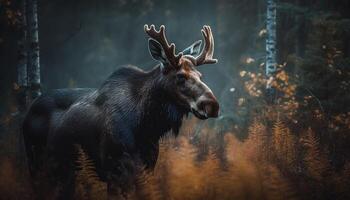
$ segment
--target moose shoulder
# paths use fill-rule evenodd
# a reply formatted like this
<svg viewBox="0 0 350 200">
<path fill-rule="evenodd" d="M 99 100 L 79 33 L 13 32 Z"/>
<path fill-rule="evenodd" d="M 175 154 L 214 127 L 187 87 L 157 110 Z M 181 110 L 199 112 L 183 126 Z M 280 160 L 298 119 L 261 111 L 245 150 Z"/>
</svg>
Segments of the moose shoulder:
<svg viewBox="0 0 350 200">
<path fill-rule="evenodd" d="M 117 70 L 97 89 L 59 90 L 52 94 L 44 95 L 34 101 L 25 118 L 23 126 L 23 131 L 30 169 L 33 175 L 47 159 L 55 164 L 52 170 L 54 174 L 64 175 L 73 161 L 73 144 L 79 144 L 95 162 L 97 171 L 101 177 L 115 168 L 115 164 L 126 156 L 140 159 L 144 165 L 150 168 L 154 167 L 158 154 L 158 141 L 160 137 L 170 130 L 177 135 L 184 115 L 191 112 L 200 119 L 205 119 L 218 116 L 219 105 L 214 95 L 210 89 L 201 79 L 201 74 L 195 67 L 205 64 L 210 64 L 218 62 L 213 58 L 214 42 L 210 26 L 204 26 L 202 32 L 204 39 L 204 48 L 200 51 L 202 41 L 198 41 L 178 54 L 175 54 L 175 45 L 168 43 L 165 34 L 165 27 L 161 26 L 159 31 L 156 31 L 154 25 L 149 26 L 145 25 L 145 32 L 150 36 L 149 43 L 150 55 L 160 63 L 150 71 L 146 72 L 136 67 L 128 66 Z"/>
</svg>

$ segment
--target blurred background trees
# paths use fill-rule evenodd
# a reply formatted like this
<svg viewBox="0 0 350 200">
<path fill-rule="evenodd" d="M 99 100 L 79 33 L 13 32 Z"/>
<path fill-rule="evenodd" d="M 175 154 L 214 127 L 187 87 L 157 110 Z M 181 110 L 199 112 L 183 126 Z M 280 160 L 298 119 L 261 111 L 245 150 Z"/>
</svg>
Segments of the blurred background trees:
<svg viewBox="0 0 350 200">
<path fill-rule="evenodd" d="M 243 153 L 237 167 L 243 170 L 244 166 L 251 172 L 244 171 L 248 177 L 270 174 L 276 182 L 293 177 L 292 184 L 301 180 L 299 188 L 304 186 L 313 191 L 324 191 L 327 196 L 339 190 L 344 192 L 347 188 L 341 176 L 348 177 L 350 154 L 350 54 L 350 0 L 323 1 L 277 0 L 276 43 L 277 54 L 276 58 L 277 66 L 272 85 L 276 90 L 275 104 L 271 105 L 266 100 L 266 70 L 267 4 L 265 0 L 215 0 L 193 1 L 149 0 L 143 1 L 105 0 L 101 1 L 91 0 L 54 0 L 50 1 L 38 0 L 38 19 L 40 42 L 41 85 L 43 92 L 53 88 L 78 87 L 98 87 L 107 76 L 121 65 L 126 64 L 136 65 L 145 70 L 149 70 L 156 64 L 149 56 L 146 37 L 143 31 L 143 24 L 166 24 L 169 39 L 177 45 L 177 49 L 183 49 L 193 42 L 201 38 L 200 29 L 205 23 L 212 27 L 216 45 L 215 53 L 220 62 L 216 65 L 199 68 L 205 80 L 219 99 L 221 107 L 221 114 L 219 119 L 208 122 L 211 131 L 222 140 L 213 142 L 218 149 Z M 18 111 L 14 95 L 19 86 L 26 84 L 17 77 L 23 66 L 21 46 L 16 43 L 23 44 L 22 1 L 0 0 L 0 142 L 5 155 L 13 154 L 12 150 L 6 150 L 16 143 L 17 139 L 8 137 L 13 131 L 12 114 Z M 201 144 L 211 140 L 205 132 L 202 123 L 196 129 L 197 144 Z M 270 163 L 266 168 L 257 170 L 244 157 L 250 155 L 259 162 Z M 222 136 L 228 132 L 240 140 Z M 191 145 L 185 147 L 189 150 L 194 140 L 189 138 Z M 275 191 L 262 183 L 266 190 Z M 219 141 L 230 143 L 227 147 Z M 185 162 L 187 166 L 195 167 L 191 163 Z M 224 151 L 217 158 L 224 158 Z M 256 152 L 270 152 L 262 155 Z M 344 188 L 335 187 L 338 183 Z M 237 158 L 228 156 L 228 160 Z M 170 154 L 176 156 L 176 152 Z"/>
<path fill-rule="evenodd" d="M 147 44 L 142 28 L 145 23 L 164 24 L 168 27 L 169 37 L 180 50 L 200 38 L 200 29 L 203 24 L 210 24 L 214 32 L 216 43 L 216 53 L 220 63 L 214 67 L 204 67 L 200 69 L 209 85 L 217 96 L 221 104 L 221 118 L 214 123 L 226 130 L 235 130 L 243 138 L 247 137 L 248 125 L 257 115 L 267 120 L 269 111 L 261 108 L 266 108 L 265 89 L 261 86 L 266 84 L 264 68 L 268 65 L 266 61 L 265 40 L 267 36 L 267 2 L 262 0 L 240 1 L 236 0 L 198 1 L 179 2 L 154 0 L 140 1 L 106 0 L 99 2 L 93 0 L 83 1 L 37 1 L 38 11 L 41 59 L 39 64 L 38 45 L 27 45 L 34 48 L 28 58 L 37 64 L 28 66 L 28 76 L 34 80 L 32 89 L 38 90 L 38 70 L 31 70 L 41 68 L 41 83 L 43 91 L 54 88 L 75 87 L 97 87 L 113 71 L 123 64 L 134 64 L 146 70 L 151 69 L 155 64 L 148 55 Z M 321 140 L 332 144 L 332 152 L 340 151 L 347 155 L 345 143 L 350 140 L 348 134 L 350 110 L 349 103 L 350 22 L 349 2 L 345 0 L 324 1 L 278 0 L 277 5 L 276 31 L 277 67 L 275 85 L 278 91 L 277 106 L 282 118 L 287 117 L 294 129 L 304 129 L 310 126 L 320 130 Z M 26 84 L 23 80 L 17 78 L 17 74 L 23 74 L 21 70 L 26 57 L 21 50 L 23 46 L 24 26 L 23 19 L 26 15 L 28 24 L 33 25 L 34 15 L 30 19 L 23 10 L 23 1 L 1 0 L 0 19 L 0 38 L 1 80 L 0 115 L 17 111 L 13 93 L 14 89 Z M 341 149 L 337 143 L 342 143 Z M 33 3 L 26 2 L 32 7 Z"/>
</svg>

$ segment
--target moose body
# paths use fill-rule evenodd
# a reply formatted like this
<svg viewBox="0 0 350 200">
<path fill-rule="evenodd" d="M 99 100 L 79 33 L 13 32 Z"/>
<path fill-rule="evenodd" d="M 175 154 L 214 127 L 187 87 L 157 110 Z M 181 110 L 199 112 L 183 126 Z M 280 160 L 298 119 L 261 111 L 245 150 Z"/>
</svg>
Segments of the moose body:
<svg viewBox="0 0 350 200">
<path fill-rule="evenodd" d="M 177 136 L 183 117 L 191 112 L 200 119 L 205 119 L 218 116 L 219 105 L 210 89 L 201 80 L 201 75 L 194 67 L 204 64 L 217 62 L 212 58 L 213 52 L 213 40 L 210 28 L 206 25 L 202 30 L 205 41 L 205 45 L 200 55 L 194 58 L 199 52 L 201 42 L 197 42 L 175 56 L 173 44 L 169 45 L 165 39 L 164 26 L 157 32 L 152 24 L 151 28 L 145 27 L 145 31 L 150 37 L 149 46 L 152 57 L 161 63 L 148 72 L 132 66 L 123 67 L 114 72 L 98 89 L 69 89 L 57 90 L 50 94 L 40 96 L 34 101 L 25 118 L 23 125 L 23 131 L 30 170 L 34 175 L 45 162 L 51 164 L 51 171 L 55 176 L 64 178 L 71 172 L 70 168 L 74 162 L 74 144 L 79 144 L 94 162 L 99 176 L 107 180 L 111 173 L 120 168 L 120 161 L 131 158 L 138 159 L 147 167 L 151 168 L 155 165 L 158 154 L 158 139 L 170 130 Z"/>
</svg>

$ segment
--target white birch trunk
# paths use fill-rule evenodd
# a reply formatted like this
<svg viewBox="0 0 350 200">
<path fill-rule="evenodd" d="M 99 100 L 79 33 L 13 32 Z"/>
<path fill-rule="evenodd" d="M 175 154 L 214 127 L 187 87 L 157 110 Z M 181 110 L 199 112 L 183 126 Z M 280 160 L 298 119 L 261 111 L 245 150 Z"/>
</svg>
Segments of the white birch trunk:
<svg viewBox="0 0 350 200">
<path fill-rule="evenodd" d="M 22 12 L 21 19 L 20 17 L 21 23 L 20 38 L 18 42 L 18 49 L 19 47 L 18 56 L 18 64 L 17 68 L 18 72 L 17 83 L 18 81 L 18 86 L 22 87 L 26 87 L 27 85 L 27 58 L 26 39 L 26 28 L 27 24 L 25 14 L 26 16 L 26 5 L 25 0 L 22 0 L 21 3 L 21 14 Z"/>
<path fill-rule="evenodd" d="M 277 65 L 276 56 L 276 0 L 267 0 L 267 17 L 266 28 L 267 32 L 266 45 L 266 54 L 267 52 L 266 59 L 266 76 L 270 79 L 276 70 Z M 267 84 L 267 88 L 271 88 L 270 84 Z"/>
<path fill-rule="evenodd" d="M 28 55 L 28 72 L 29 82 L 31 90 L 31 98 L 32 100 L 36 98 L 36 97 L 40 95 L 40 74 L 39 45 L 38 28 L 37 7 L 37 0 L 28 0 L 27 5 L 28 5 L 27 9 L 28 35 L 29 44 Z"/>
<path fill-rule="evenodd" d="M 18 43 L 18 54 L 17 75 L 17 83 L 19 87 L 18 96 L 19 111 L 24 111 L 26 106 L 27 98 L 27 94 L 26 94 L 28 84 L 27 69 L 27 38 L 27 34 L 26 7 L 26 0 L 21 0 L 20 5 L 21 14 L 20 18 L 21 24 L 20 33 L 20 37 Z"/>
</svg>

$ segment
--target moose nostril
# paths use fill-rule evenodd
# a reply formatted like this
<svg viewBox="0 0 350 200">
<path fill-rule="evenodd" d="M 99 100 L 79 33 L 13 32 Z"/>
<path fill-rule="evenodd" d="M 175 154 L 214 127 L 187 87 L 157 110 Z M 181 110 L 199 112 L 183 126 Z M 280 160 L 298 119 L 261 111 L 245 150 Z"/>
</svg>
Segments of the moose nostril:
<svg viewBox="0 0 350 200">
<path fill-rule="evenodd" d="M 208 115 L 211 117 L 218 117 L 219 111 L 219 105 L 217 101 L 212 101 L 210 105 L 210 111 L 208 111 Z"/>
<path fill-rule="evenodd" d="M 218 103 L 215 101 L 210 101 L 206 103 L 204 107 L 205 107 L 205 112 L 207 113 L 208 117 L 218 117 L 218 113 L 219 109 Z"/>
<path fill-rule="evenodd" d="M 207 99 L 198 103 L 198 108 L 206 113 L 208 117 L 218 117 L 219 110 L 219 106 L 218 102 L 214 99 Z"/>
</svg>

